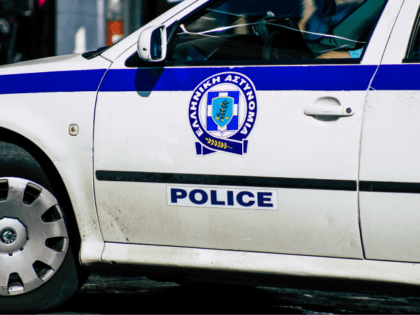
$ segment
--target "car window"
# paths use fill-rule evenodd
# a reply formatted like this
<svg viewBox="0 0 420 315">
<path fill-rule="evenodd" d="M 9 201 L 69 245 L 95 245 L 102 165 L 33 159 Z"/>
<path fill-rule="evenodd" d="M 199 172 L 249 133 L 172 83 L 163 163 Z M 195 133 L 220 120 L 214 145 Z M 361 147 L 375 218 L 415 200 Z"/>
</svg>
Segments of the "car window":
<svg viewBox="0 0 420 315">
<path fill-rule="evenodd" d="M 406 59 L 405 57 L 404 62 L 420 62 L 420 13 L 420 9 L 417 15 L 417 17 L 416 22 L 413 29 L 409 46 L 407 52 Z"/>
<path fill-rule="evenodd" d="M 212 4 L 180 22 L 173 38 L 172 49 L 167 60 L 175 62 L 187 62 L 220 61 L 226 62 L 239 61 L 253 61 L 264 60 L 280 62 L 284 61 L 334 59 L 360 60 L 375 25 L 379 17 L 386 0 L 292 0 L 288 1 L 268 0 L 223 0 Z"/>
</svg>

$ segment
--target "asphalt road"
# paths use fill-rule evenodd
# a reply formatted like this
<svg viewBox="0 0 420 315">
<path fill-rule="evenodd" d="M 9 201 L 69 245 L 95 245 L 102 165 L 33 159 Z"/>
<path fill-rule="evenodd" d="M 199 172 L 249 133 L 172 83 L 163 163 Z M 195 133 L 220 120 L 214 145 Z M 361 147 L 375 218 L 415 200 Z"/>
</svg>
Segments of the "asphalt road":
<svg viewBox="0 0 420 315">
<path fill-rule="evenodd" d="M 373 295 L 290 289 L 263 287 L 250 288 L 244 287 L 207 286 L 193 287 L 185 287 L 169 282 L 156 282 L 144 277 L 114 277 L 92 274 L 78 294 L 54 313 L 71 314 L 108 314 L 112 313 L 135 314 L 169 314 L 178 313 L 187 314 L 191 313 L 198 314 L 206 313 L 223 314 L 229 313 L 258 314 L 270 313 L 283 314 L 314 314 L 371 313 L 375 314 L 384 313 L 388 314 L 415 313 L 420 313 L 420 297 L 395 297 L 383 295 Z"/>
</svg>

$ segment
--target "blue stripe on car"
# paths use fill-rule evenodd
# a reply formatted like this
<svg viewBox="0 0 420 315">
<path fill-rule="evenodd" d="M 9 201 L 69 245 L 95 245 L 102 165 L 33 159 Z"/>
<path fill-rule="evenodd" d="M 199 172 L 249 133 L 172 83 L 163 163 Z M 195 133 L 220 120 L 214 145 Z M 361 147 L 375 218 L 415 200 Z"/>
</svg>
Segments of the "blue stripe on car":
<svg viewBox="0 0 420 315">
<path fill-rule="evenodd" d="M 290 90 L 331 91 L 341 91 L 366 90 L 377 67 L 373 66 L 350 65 L 346 66 L 280 66 L 258 67 L 238 67 L 230 68 L 226 67 L 212 68 L 145 68 L 108 71 L 100 90 L 104 92 L 131 91 L 193 91 L 200 82 L 218 73 L 229 72 L 238 72 L 245 75 L 251 79 L 258 91 L 286 91 Z"/>
<path fill-rule="evenodd" d="M 420 64 L 406 64 L 404 65 L 386 65 L 380 66 L 378 71 L 375 76 L 371 88 L 377 90 L 420 90 L 420 82 L 419 78 Z"/>
<path fill-rule="evenodd" d="M 230 71 L 239 72 L 249 77 L 259 91 L 291 91 L 295 90 L 312 91 L 362 91 L 367 89 L 378 66 L 350 65 L 331 66 L 333 65 L 303 66 L 298 66 L 241 67 L 173 68 L 149 68 L 109 70 L 100 88 L 101 92 L 148 91 L 193 91 L 197 85 L 205 79 L 215 74 Z M 94 70 L 67 71 L 5 75 L 0 75 L 0 94 L 37 93 L 96 91 L 107 69 Z M 372 83 L 372 89 L 379 90 L 420 90 L 420 82 L 417 77 L 420 65 L 384 65 L 380 67 Z"/>
<path fill-rule="evenodd" d="M 97 91 L 101 81 L 107 69 L 101 69 L 99 70 L 91 70 L 69 71 L 35 73 L 22 74 L 0 75 L 0 94 L 38 93 L 63 92 L 72 92 Z"/>
</svg>

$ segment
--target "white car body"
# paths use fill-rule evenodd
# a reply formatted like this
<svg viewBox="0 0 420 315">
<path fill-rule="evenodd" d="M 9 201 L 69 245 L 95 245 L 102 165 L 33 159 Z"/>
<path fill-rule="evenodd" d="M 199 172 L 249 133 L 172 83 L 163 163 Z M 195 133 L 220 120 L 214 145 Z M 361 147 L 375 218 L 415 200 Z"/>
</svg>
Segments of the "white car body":
<svg viewBox="0 0 420 315">
<path fill-rule="evenodd" d="M 137 41 L 142 30 L 153 25 L 169 26 L 206 4 L 208 0 L 186 0 L 93 59 L 88 60 L 79 55 L 56 57 L 0 67 L 0 127 L 14 132 L 31 141 L 45 153 L 59 172 L 72 203 L 81 238 L 80 262 L 87 269 L 98 272 L 161 274 L 189 274 L 211 280 L 206 274 L 211 270 L 216 275 L 230 275 L 229 281 L 247 282 L 249 275 L 259 275 L 263 284 L 287 275 L 300 279 L 327 279 L 413 285 L 420 285 L 420 211 L 420 180 L 419 147 L 420 91 L 418 84 L 408 82 L 417 66 L 413 63 L 403 63 L 417 16 L 420 0 L 390 0 L 386 5 L 360 64 L 348 65 L 254 65 L 166 67 L 162 74 L 154 70 L 126 67 L 126 60 L 137 53 Z M 197 140 L 188 119 L 188 111 L 195 89 L 225 73 L 247 79 L 255 85 L 258 110 L 246 154 L 238 155 L 221 152 L 206 156 L 197 156 L 195 144 Z M 350 108 L 352 113 L 333 121 L 320 121 L 303 113 L 313 104 L 325 98 L 338 100 L 344 109 Z M 171 199 L 171 189 L 180 194 L 194 190 L 205 191 L 209 197 L 215 190 L 216 200 L 197 206 L 186 197 Z M 250 192 L 242 203 L 256 201 L 248 210 L 238 204 L 229 208 L 226 204 L 228 191 L 235 193 Z M 137 84 L 147 84 L 147 76 L 161 80 L 152 92 L 136 90 L 134 80 L 144 80 Z M 76 123 L 80 129 L 77 136 L 69 136 L 69 127 Z M 261 207 L 271 202 L 275 204 L 268 210 Z M 236 180 L 250 181 L 242 187 Z M 267 178 L 274 178 L 271 186 Z M 217 182 L 206 183 L 206 178 Z"/>
</svg>

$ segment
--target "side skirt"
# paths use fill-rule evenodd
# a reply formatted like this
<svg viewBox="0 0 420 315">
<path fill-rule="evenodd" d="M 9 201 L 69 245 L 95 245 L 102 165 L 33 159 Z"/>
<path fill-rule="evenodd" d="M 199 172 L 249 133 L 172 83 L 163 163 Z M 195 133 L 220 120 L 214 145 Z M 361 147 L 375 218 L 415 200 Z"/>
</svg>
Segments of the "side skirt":
<svg viewBox="0 0 420 315">
<path fill-rule="evenodd" d="M 263 253 L 191 248 L 113 243 L 105 243 L 102 259 L 103 263 L 100 270 L 94 271 L 101 272 L 130 275 L 147 275 L 172 276 L 176 279 L 193 280 L 212 282 L 258 285 L 333 291 L 376 293 L 395 295 L 420 294 L 420 264 L 412 263 L 305 256 Z"/>
</svg>

